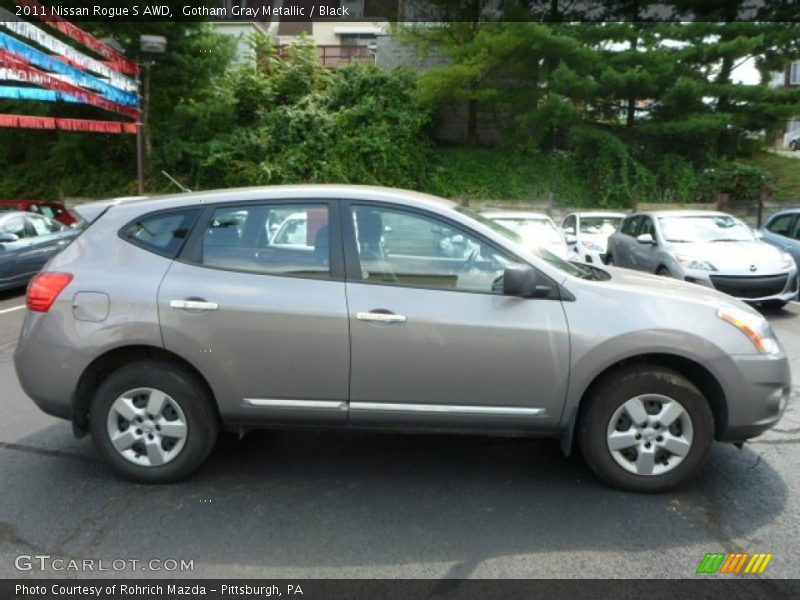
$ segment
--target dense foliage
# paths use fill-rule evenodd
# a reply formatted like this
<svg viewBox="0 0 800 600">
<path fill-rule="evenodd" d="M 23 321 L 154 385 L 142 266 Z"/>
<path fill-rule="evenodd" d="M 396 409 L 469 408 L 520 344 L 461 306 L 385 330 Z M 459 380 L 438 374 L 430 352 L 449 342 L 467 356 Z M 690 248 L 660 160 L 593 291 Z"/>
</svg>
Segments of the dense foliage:
<svg viewBox="0 0 800 600">
<path fill-rule="evenodd" d="M 269 38 L 253 38 L 256 62 L 233 63 L 235 41 L 200 23 L 129 23 L 92 27 L 97 36 L 113 34 L 136 60 L 140 32 L 167 36 L 169 52 L 150 65 L 148 190 L 155 192 L 176 189 L 161 172 L 168 172 L 192 189 L 299 182 L 339 182 L 390 185 L 428 191 L 450 197 L 482 199 L 555 199 L 559 203 L 590 206 L 627 206 L 633 201 L 684 202 L 712 198 L 720 192 L 753 199 L 764 185 L 780 186 L 789 179 L 767 172 L 776 162 L 749 159 L 800 105 L 800 91 L 767 86 L 768 75 L 800 55 L 800 26 L 787 22 L 726 22 L 726 7 L 740 3 L 706 0 L 714 20 L 691 23 L 560 23 L 557 2 L 531 2 L 548 10 L 540 22 L 471 23 L 469 14 L 435 26 L 401 28 L 394 34 L 415 44 L 420 54 L 437 51 L 446 57 L 445 64 L 421 73 L 357 65 L 331 70 L 321 66 L 311 42 L 303 39 L 279 56 Z M 134 136 L 0 129 L 0 197 L 108 196 L 134 193 L 137 187 Z M 441 146 L 435 142 L 436 120 L 457 105 L 468 106 L 468 138 L 462 146 Z M 80 105 L 50 105 L 1 101 L 0 112 L 50 114 L 88 118 L 108 118 L 108 114 Z M 491 146 L 481 139 L 473 118 L 478 109 L 492 115 L 501 141 Z M 735 69 L 746 61 L 753 63 L 763 75 L 762 85 L 735 84 Z M 633 2 L 631 10 L 649 3 Z"/>
</svg>

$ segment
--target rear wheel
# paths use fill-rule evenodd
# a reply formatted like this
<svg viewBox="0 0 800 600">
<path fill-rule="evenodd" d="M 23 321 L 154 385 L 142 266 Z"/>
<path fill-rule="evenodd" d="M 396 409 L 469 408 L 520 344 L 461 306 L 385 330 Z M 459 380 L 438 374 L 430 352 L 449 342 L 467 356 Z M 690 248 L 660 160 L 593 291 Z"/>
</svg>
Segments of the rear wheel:
<svg viewBox="0 0 800 600">
<path fill-rule="evenodd" d="M 672 276 L 668 268 L 663 266 L 662 266 L 657 269 L 656 274 L 657 275 L 666 277 L 670 277 Z"/>
<path fill-rule="evenodd" d="M 597 386 L 590 396 L 584 400 L 587 404 L 579 422 L 578 437 L 584 458 L 601 480 L 612 486 L 636 492 L 659 492 L 682 484 L 697 474 L 709 455 L 714 435 L 713 417 L 707 401 L 692 383 L 676 372 L 660 367 L 647 365 L 629 367 L 613 373 Z"/>
<path fill-rule="evenodd" d="M 795 151 L 800 150 L 800 144 L 797 140 L 793 140 L 790 144 L 789 146 L 792 151 Z"/>
<path fill-rule="evenodd" d="M 218 420 L 208 391 L 186 370 L 170 364 L 149 361 L 130 365 L 113 372 L 102 384 L 95 395 L 90 412 L 90 427 L 94 444 L 99 452 L 121 476 L 141 483 L 167 483 L 186 477 L 202 465 L 215 444 L 218 430 Z"/>
</svg>

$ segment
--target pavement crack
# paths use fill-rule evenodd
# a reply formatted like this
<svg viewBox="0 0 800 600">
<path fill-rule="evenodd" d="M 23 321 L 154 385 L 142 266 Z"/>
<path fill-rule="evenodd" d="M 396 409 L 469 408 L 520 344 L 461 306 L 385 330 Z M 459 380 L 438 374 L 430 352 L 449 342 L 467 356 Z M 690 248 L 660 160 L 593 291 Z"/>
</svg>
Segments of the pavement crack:
<svg viewBox="0 0 800 600">
<path fill-rule="evenodd" d="M 75 459 L 92 462 L 94 461 L 91 457 L 75 453 L 58 450 L 50 450 L 21 444 L 0 442 L 0 449 L 24 452 L 40 455 Z"/>
</svg>

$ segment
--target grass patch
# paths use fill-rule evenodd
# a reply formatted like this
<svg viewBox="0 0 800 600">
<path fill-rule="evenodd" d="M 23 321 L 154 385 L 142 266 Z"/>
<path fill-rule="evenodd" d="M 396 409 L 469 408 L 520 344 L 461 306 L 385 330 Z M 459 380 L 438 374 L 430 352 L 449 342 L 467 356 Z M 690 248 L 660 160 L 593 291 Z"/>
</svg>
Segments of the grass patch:
<svg viewBox="0 0 800 600">
<path fill-rule="evenodd" d="M 762 153 L 741 161 L 753 164 L 770 172 L 774 179 L 773 199 L 783 201 L 800 201 L 800 160 L 771 153 Z"/>
</svg>

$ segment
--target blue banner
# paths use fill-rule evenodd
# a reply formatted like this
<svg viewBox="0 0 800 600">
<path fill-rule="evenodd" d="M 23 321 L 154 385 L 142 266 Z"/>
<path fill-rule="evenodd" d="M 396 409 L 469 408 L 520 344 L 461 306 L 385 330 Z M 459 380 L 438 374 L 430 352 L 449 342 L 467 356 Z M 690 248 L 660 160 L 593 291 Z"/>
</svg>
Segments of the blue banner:
<svg viewBox="0 0 800 600">
<path fill-rule="evenodd" d="M 84 72 L 65 64 L 38 50 L 4 33 L 0 33 L 0 49 L 4 49 L 45 70 L 57 73 L 68 77 L 73 84 L 96 90 L 110 101 L 129 106 L 138 106 L 138 98 L 136 94 L 128 93 Z"/>
</svg>

